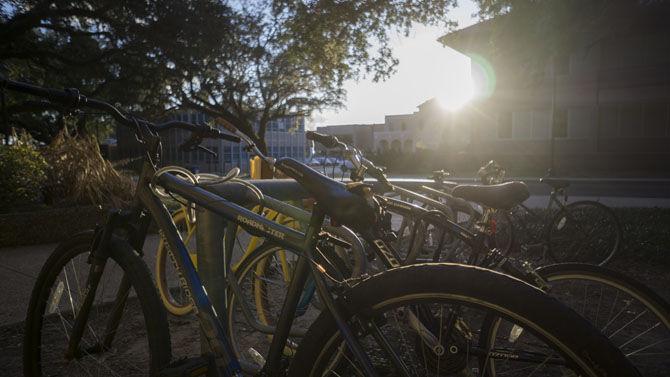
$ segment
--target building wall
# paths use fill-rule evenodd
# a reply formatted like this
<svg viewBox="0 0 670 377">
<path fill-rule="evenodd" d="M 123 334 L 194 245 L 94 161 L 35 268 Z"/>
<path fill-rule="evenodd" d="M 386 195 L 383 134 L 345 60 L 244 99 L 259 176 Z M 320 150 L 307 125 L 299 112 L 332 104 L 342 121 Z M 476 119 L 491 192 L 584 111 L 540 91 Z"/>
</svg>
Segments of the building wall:
<svg viewBox="0 0 670 377">
<path fill-rule="evenodd" d="M 566 174 L 581 170 L 670 172 L 670 164 L 661 162 L 670 158 L 670 69 L 670 29 L 652 31 L 644 30 L 638 33 L 614 34 L 593 44 L 586 35 L 583 46 L 547 65 L 543 81 L 529 86 L 519 82 L 500 85 L 489 99 L 479 101 L 470 109 L 474 136 L 473 154 L 480 156 L 497 156 L 521 163 L 551 166 L 552 136 L 554 165 Z"/>
</svg>

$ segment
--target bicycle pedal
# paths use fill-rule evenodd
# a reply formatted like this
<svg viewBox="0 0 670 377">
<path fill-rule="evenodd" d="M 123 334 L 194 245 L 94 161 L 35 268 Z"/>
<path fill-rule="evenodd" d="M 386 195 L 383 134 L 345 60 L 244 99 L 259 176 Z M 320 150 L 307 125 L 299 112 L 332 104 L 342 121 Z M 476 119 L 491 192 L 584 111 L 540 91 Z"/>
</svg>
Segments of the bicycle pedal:
<svg viewBox="0 0 670 377">
<path fill-rule="evenodd" d="M 206 376 L 209 369 L 211 361 L 212 361 L 210 356 L 197 356 L 199 357 L 181 358 L 172 362 L 169 366 L 162 370 L 159 375 L 162 377 L 187 377 Z"/>
</svg>

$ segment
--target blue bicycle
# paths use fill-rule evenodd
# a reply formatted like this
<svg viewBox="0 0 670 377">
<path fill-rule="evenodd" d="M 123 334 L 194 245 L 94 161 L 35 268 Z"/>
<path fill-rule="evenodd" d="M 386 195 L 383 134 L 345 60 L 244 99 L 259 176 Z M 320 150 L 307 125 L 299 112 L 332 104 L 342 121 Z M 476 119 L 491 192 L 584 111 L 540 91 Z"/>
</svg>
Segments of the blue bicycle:
<svg viewBox="0 0 670 377">
<path fill-rule="evenodd" d="M 175 121 L 157 125 L 126 114 L 105 102 L 89 99 L 74 90 L 58 91 L 1 79 L 2 88 L 41 97 L 69 112 L 85 107 L 108 113 L 122 125 L 133 129 L 146 151 L 131 207 L 112 211 L 103 227 L 74 237 L 58 246 L 43 266 L 32 293 L 25 325 L 24 376 L 60 375 L 65 376 L 117 375 L 186 376 L 209 375 L 240 376 L 246 373 L 267 376 L 383 376 L 492 375 L 533 375 L 636 376 L 637 372 L 620 351 L 584 319 L 538 289 L 506 275 L 481 268 L 456 264 L 427 264 L 399 267 L 397 252 L 381 235 L 382 206 L 366 184 L 347 185 L 333 180 L 290 158 L 276 160 L 266 157 L 246 138 L 247 146 L 272 167 L 297 180 L 317 200 L 305 233 L 271 221 L 209 190 L 205 184 L 187 182 L 169 173 L 160 173 L 161 132 L 178 127 L 192 134 L 183 148 L 191 151 L 205 138 L 246 139 L 229 124 L 223 124 L 235 137 L 208 126 Z M 278 320 L 271 326 L 272 341 L 262 356 L 263 365 L 248 365 L 240 360 L 223 325 L 226 314 L 216 312 L 165 205 L 154 192 L 156 188 L 213 212 L 298 256 Z M 173 360 L 167 317 L 141 252 L 151 221 L 155 223 L 175 257 L 183 288 L 188 292 L 207 350 L 201 356 Z M 388 269 L 374 276 L 339 280 L 319 248 L 325 217 L 356 231 Z M 311 279 L 323 309 L 305 334 L 293 337 L 292 326 L 307 280 Z M 495 336 L 480 333 L 483 321 L 496 317 Z M 299 343 L 295 354 L 286 354 L 285 347 L 294 341 Z"/>
</svg>

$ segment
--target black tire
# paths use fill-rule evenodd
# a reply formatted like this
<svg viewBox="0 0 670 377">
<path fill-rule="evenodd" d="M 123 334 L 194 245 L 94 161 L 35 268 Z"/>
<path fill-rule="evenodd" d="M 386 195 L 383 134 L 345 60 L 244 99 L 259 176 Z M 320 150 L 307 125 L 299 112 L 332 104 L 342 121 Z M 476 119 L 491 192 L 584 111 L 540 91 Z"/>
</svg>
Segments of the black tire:
<svg viewBox="0 0 670 377">
<path fill-rule="evenodd" d="M 561 354 L 580 367 L 584 375 L 597 376 L 637 376 L 635 369 L 617 349 L 591 325 L 576 313 L 534 287 L 506 275 L 472 266 L 453 264 L 422 264 L 402 267 L 384 272 L 362 282 L 348 292 L 346 301 L 339 299 L 348 320 L 355 315 L 357 319 L 377 318 L 384 305 L 426 305 L 425 300 L 429 299 L 452 302 L 459 306 L 468 305 L 474 308 L 484 308 L 506 318 L 511 318 L 544 341 L 550 339 Z M 307 376 L 320 375 L 328 360 L 338 349 L 339 342 L 337 329 L 331 314 L 324 312 L 310 328 L 289 368 L 289 376 Z"/>
<path fill-rule="evenodd" d="M 131 295 L 127 301 L 111 349 L 102 352 L 105 356 L 104 361 L 112 363 L 119 354 L 133 355 L 143 364 L 147 364 L 141 374 L 155 375 L 171 361 L 171 345 L 166 313 L 161 303 L 147 266 L 127 242 L 114 238 L 110 244 L 110 257 L 104 270 L 113 269 L 118 265 L 128 278 L 131 286 Z M 54 297 L 49 300 L 56 281 L 63 270 L 66 276 L 68 263 L 73 269 L 75 260 L 81 261 L 82 268 L 81 272 L 89 272 L 84 269 L 85 259 L 90 250 L 93 238 L 93 232 L 87 232 L 75 236 L 60 244 L 47 260 L 42 268 L 32 292 L 26 319 L 23 351 L 24 376 L 39 376 L 58 373 L 56 367 L 64 362 L 64 354 L 53 350 L 59 347 L 65 349 L 67 345 L 67 333 L 62 335 L 59 340 L 49 339 L 49 326 L 42 325 L 59 316 L 62 324 L 67 313 L 62 314 L 59 307 L 54 308 L 61 300 L 64 285 L 62 280 L 55 286 Z M 98 352 L 91 351 L 91 354 L 75 359 L 77 366 L 81 366 L 89 360 L 99 363 L 97 359 Z M 43 365 L 45 361 L 42 353 L 49 357 L 56 357 L 55 365 Z M 96 308 L 98 313 L 91 312 L 92 319 L 99 317 L 100 308 L 105 309 L 108 300 Z M 84 338 L 95 333 L 90 320 Z M 141 353 L 137 348 L 143 345 L 148 348 L 147 355 L 134 355 Z M 107 275 L 102 277 L 112 285 L 117 278 Z M 124 370 L 115 369 L 115 365 L 111 365 L 108 370 L 124 375 Z M 117 345 L 120 340 L 130 342 L 121 348 Z M 140 341 L 145 333 L 148 345 Z M 103 284 L 101 298 L 106 298 Z M 68 292 L 71 299 L 70 283 L 68 281 Z M 66 375 L 78 375 L 66 370 Z M 140 306 L 137 311 L 128 308 Z M 61 331 L 68 332 L 64 324 Z M 130 364 L 134 373 L 136 366 Z M 100 285 L 96 294 L 102 290 Z M 75 275 L 77 282 L 81 279 Z"/>
<path fill-rule="evenodd" d="M 564 302 L 592 323 L 617 345 L 622 345 L 621 350 L 641 372 L 645 377 L 658 376 L 665 376 L 670 369 L 670 360 L 667 356 L 670 352 L 670 304 L 647 286 L 621 273 L 598 266 L 587 264 L 568 263 L 550 265 L 537 269 L 538 274 L 548 281 L 550 287 L 549 294 Z M 586 304 L 587 297 L 592 297 L 595 305 L 591 308 Z M 613 302 L 604 297 L 614 298 Z M 625 327 L 625 331 L 618 330 Z"/>
<path fill-rule="evenodd" d="M 598 202 L 592 201 L 577 201 L 566 206 L 554 216 L 547 233 L 548 239 L 548 253 L 553 260 L 558 263 L 576 262 L 581 263 L 588 263 L 602 266 L 609 262 L 618 251 L 622 242 L 622 230 L 616 215 L 612 209 Z M 603 233 L 596 237 L 592 235 L 599 226 Z"/>
</svg>

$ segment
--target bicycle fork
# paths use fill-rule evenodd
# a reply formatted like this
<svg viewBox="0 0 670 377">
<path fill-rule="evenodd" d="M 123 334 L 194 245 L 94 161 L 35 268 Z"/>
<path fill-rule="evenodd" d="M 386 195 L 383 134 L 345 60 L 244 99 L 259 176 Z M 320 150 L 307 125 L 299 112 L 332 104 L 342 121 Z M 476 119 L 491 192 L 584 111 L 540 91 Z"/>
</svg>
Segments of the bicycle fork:
<svg viewBox="0 0 670 377">
<path fill-rule="evenodd" d="M 101 231 L 99 230 L 94 238 L 89 258 L 90 270 L 85 286 L 84 297 L 78 311 L 75 315 L 74 321 L 65 356 L 67 360 L 79 357 L 81 353 L 79 345 L 87 323 L 89 314 L 93 304 L 98 286 L 110 254 L 109 246 L 114 230 L 128 216 L 114 211 Z M 108 319 L 105 330 L 102 344 L 97 344 L 85 351 L 89 353 L 100 352 L 110 347 L 121 317 L 130 288 L 130 284 L 124 272 L 115 300 L 112 313 Z"/>
</svg>

